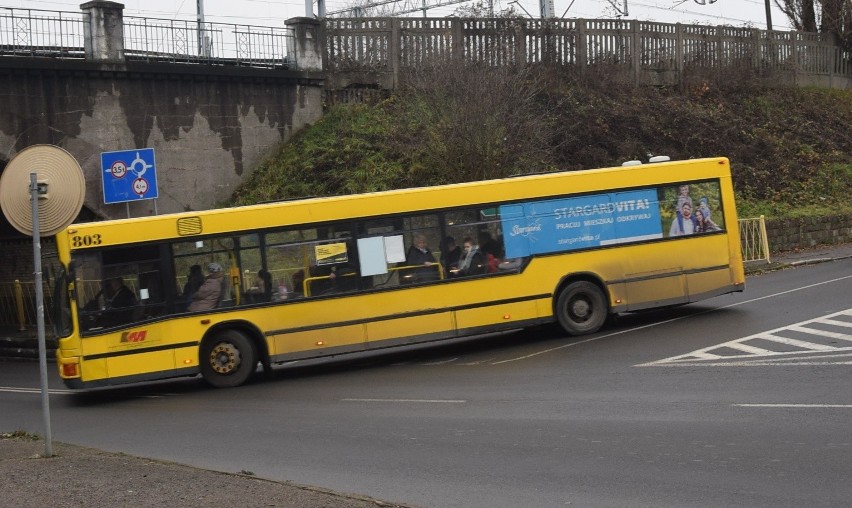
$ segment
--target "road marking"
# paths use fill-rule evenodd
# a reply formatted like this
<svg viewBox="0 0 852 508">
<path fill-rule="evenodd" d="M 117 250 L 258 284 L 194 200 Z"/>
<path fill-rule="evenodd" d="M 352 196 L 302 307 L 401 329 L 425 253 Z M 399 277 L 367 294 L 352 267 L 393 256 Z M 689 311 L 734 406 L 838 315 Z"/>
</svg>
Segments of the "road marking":
<svg viewBox="0 0 852 508">
<path fill-rule="evenodd" d="M 466 400 L 440 399 L 381 399 L 359 398 L 344 398 L 339 400 L 342 402 L 367 402 L 390 403 L 448 403 L 453 404 L 466 403 Z"/>
<path fill-rule="evenodd" d="M 42 389 L 36 388 L 2 387 L 0 387 L 0 393 L 17 393 L 40 394 Z M 48 392 L 49 395 L 74 395 L 86 392 L 79 392 L 71 390 L 49 389 Z M 154 399 L 159 398 L 163 398 L 172 394 L 162 394 L 158 395 L 139 395 L 133 397 L 135 398 Z"/>
<path fill-rule="evenodd" d="M 678 317 L 603 335 L 539 351 L 529 354 L 492 363 L 492 365 L 496 365 L 528 359 L 533 357 L 571 347 L 615 336 L 640 330 L 659 326 L 693 317 L 702 315 L 755 302 L 784 295 L 795 292 L 849 279 L 852 278 L 852 275 L 841 277 L 767 295 L 723 306 L 717 307 L 685 316 Z M 648 366 L 655 363 L 651 363 L 638 366 Z"/>
<path fill-rule="evenodd" d="M 732 406 L 739 407 L 776 408 L 837 408 L 852 409 L 852 404 L 732 404 Z"/>
<path fill-rule="evenodd" d="M 813 353 L 838 353 L 834 355 L 824 355 L 819 358 L 833 358 L 849 356 L 848 351 L 852 351 L 852 345 L 837 346 L 786 337 L 783 332 L 793 331 L 817 340 L 827 338 L 839 341 L 852 342 L 852 333 L 845 333 L 823 330 L 810 326 L 816 323 L 834 326 L 834 323 L 842 323 L 841 328 L 852 324 L 852 308 L 829 315 L 804 321 L 700 349 L 689 353 L 639 365 L 638 367 L 683 365 L 696 366 L 705 365 L 710 366 L 741 365 L 746 361 L 759 365 L 767 365 L 762 358 L 773 357 L 774 365 L 791 365 L 787 362 L 777 363 L 778 357 L 797 355 L 792 360 L 801 366 L 814 358 Z M 789 347 L 780 351 L 769 349 L 773 344 Z M 819 362 L 815 364 L 849 364 L 849 361 L 841 362 Z M 788 348 L 796 348 L 792 352 Z M 731 353 L 732 350 L 739 353 Z"/>
<path fill-rule="evenodd" d="M 826 324 L 834 326 L 844 327 L 848 327 L 852 328 L 852 322 L 847 322 L 824 318 L 819 319 L 815 321 Z"/>
<path fill-rule="evenodd" d="M 787 353 L 788 356 L 776 355 L 768 357 L 754 359 L 750 358 L 742 360 L 732 361 L 714 361 L 687 363 L 661 364 L 645 364 L 637 366 L 671 367 L 696 366 L 721 366 L 726 367 L 730 366 L 745 367 L 784 366 L 816 366 L 839 365 L 852 365 L 852 359 L 845 361 L 838 361 L 839 358 L 852 356 L 852 353 L 833 354 L 825 355 L 813 355 L 809 354 L 805 359 L 798 353 Z M 824 357 L 825 361 L 818 361 Z"/>
<path fill-rule="evenodd" d="M 446 364 L 454 362 L 458 360 L 460 358 L 456 357 L 455 357 L 450 359 L 431 362 L 424 363 L 423 365 L 430 366 L 434 366 Z"/>
<path fill-rule="evenodd" d="M 841 281 L 852 278 L 852 275 L 850 275 L 841 277 L 808 285 L 776 293 L 775 293 L 752 299 L 720 307 L 707 311 L 708 312 L 737 306 L 783 295 L 827 284 Z"/>
<path fill-rule="evenodd" d="M 487 358 L 485 359 L 468 362 L 458 364 L 464 366 L 473 366 L 491 363 L 494 358 Z"/>
<path fill-rule="evenodd" d="M 828 346 L 790 338 L 761 333 L 739 340 L 747 340 L 751 338 L 755 338 L 792 346 L 811 351 L 833 351 L 839 349 L 832 346 Z M 792 327 L 781 330 L 792 330 Z M 773 354 L 771 351 L 769 354 Z"/>
<path fill-rule="evenodd" d="M 0 392 L 11 393 L 41 393 L 41 388 L 30 388 L 8 387 L 0 387 Z M 66 395 L 74 393 L 73 391 L 67 390 L 48 389 L 48 394 L 55 395 Z"/>
<path fill-rule="evenodd" d="M 606 334 L 601 336 L 590 338 L 544 350 L 539 351 L 518 357 L 495 362 L 491 365 L 497 365 L 531 358 L 540 355 L 567 348 L 576 346 L 590 342 L 631 332 L 647 328 L 655 327 L 664 324 L 687 318 L 684 316 L 663 321 L 627 329 Z"/>
</svg>

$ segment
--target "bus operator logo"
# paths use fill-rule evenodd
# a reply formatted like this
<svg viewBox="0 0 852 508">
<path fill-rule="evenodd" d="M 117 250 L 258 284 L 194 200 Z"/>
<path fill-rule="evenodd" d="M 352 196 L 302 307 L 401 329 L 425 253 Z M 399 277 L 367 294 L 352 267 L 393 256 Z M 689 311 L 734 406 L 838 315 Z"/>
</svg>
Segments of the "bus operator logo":
<svg viewBox="0 0 852 508">
<path fill-rule="evenodd" d="M 120 343 L 131 343 L 142 342 L 146 340 L 147 330 L 140 330 L 138 331 L 123 332 L 121 336 Z"/>
</svg>

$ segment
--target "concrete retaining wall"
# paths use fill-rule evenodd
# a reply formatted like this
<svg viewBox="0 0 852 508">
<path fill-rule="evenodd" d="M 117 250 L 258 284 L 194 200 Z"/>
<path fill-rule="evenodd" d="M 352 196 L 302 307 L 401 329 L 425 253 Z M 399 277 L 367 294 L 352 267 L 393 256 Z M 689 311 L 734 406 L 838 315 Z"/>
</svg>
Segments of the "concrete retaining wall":
<svg viewBox="0 0 852 508">
<path fill-rule="evenodd" d="M 766 223 L 767 233 L 770 248 L 770 252 L 774 253 L 813 247 L 819 245 L 831 245 L 852 242 L 852 214 L 820 217 L 795 219 L 767 219 Z"/>
</svg>

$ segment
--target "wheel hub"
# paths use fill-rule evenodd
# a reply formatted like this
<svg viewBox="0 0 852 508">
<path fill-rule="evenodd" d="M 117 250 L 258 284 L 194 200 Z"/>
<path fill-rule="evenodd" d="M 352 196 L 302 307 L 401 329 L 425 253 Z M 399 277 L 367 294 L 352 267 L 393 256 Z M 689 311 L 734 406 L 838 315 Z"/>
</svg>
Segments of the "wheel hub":
<svg viewBox="0 0 852 508">
<path fill-rule="evenodd" d="M 588 318 L 591 312 L 591 305 L 587 300 L 583 299 L 575 299 L 571 304 L 571 314 L 575 317 L 580 320 L 584 320 Z"/>
<path fill-rule="evenodd" d="M 211 351 L 209 357 L 209 362 L 213 370 L 220 374 L 227 374 L 236 370 L 240 363 L 241 359 L 239 350 L 231 344 L 227 343 L 219 343 Z"/>
</svg>

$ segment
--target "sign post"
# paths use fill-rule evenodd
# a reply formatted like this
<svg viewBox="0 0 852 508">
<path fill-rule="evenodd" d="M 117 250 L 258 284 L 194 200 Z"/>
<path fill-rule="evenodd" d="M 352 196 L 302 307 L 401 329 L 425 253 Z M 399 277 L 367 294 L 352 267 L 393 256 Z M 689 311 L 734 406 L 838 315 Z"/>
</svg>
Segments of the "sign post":
<svg viewBox="0 0 852 508">
<path fill-rule="evenodd" d="M 32 204 L 32 233 L 37 315 L 37 332 L 39 355 L 41 394 L 42 409 L 45 432 L 45 456 L 53 457 L 51 422 L 50 416 L 46 358 L 46 345 L 44 319 L 44 305 L 42 281 L 42 268 L 39 218 L 38 211 L 39 207 L 38 202 L 40 194 L 46 194 L 47 190 L 46 185 L 39 186 L 37 179 L 37 173 L 33 172 L 30 176 L 30 193 Z"/>
<path fill-rule="evenodd" d="M 33 145 L 22 150 L 9 161 L 0 177 L 0 208 L 10 224 L 22 233 L 32 236 L 33 247 L 39 357 L 42 406 L 45 431 L 45 456 L 53 456 L 50 416 L 44 317 L 44 301 L 40 236 L 52 236 L 70 225 L 81 210 L 85 197 L 85 180 L 79 164 L 67 151 L 52 145 Z M 25 185 L 30 192 L 23 192 Z"/>
</svg>

